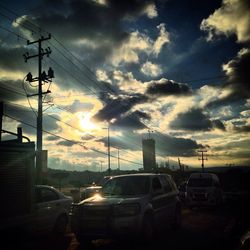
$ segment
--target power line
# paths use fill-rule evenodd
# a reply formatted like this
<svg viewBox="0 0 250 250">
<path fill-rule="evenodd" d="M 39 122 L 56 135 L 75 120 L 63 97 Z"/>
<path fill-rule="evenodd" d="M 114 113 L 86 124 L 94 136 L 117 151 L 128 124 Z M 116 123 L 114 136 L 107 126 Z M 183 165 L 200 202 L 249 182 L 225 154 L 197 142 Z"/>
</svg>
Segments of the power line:
<svg viewBox="0 0 250 250">
<path fill-rule="evenodd" d="M 60 46 L 64 48 L 64 50 L 68 53 L 74 58 L 79 62 L 77 63 L 79 63 L 85 67 L 88 71 L 89 72 L 95 76 L 95 74 L 84 64 L 73 54 L 55 37 L 53 35 L 53 38 Z M 183 82 L 192 82 L 209 80 L 214 79 L 223 78 L 227 76 L 216 76 L 214 77 L 205 78 L 201 79 L 198 79 L 186 81 Z M 76 79 L 76 77 L 70 72 L 64 68 L 64 67 L 57 63 L 52 59 L 50 60 L 52 60 L 58 65 L 64 69 L 64 71 L 65 71 L 69 74 L 74 78 Z M 33 26 L 34 26 L 40 30 L 40 31 L 43 30 L 42 28 L 34 24 L 29 21 L 26 21 Z M 55 47 L 58 52 L 62 55 L 64 55 L 60 50 Z M 95 81 L 94 79 L 90 79 L 89 77 L 86 77 L 94 83 Z M 93 91 L 86 86 L 84 87 L 87 87 L 93 94 Z M 149 126 L 142 122 L 147 128 Z M 25 28 L 30 30 L 31 29 L 24 26 L 22 27 L 26 27 Z M 18 15 L 12 11 L 17 17 Z M 166 133 L 159 132 L 164 135 Z M 66 56 L 65 57 L 66 59 L 70 61 Z M 131 119 L 136 119 L 133 117 L 131 117 Z M 8 10 L 9 9 L 5 7 L 5 9 L 6 9 Z M 107 91 L 110 92 L 110 89 Z M 121 105 L 124 105 L 122 102 Z M 23 25 L 19 23 L 21 22 L 18 23 L 21 25 Z M 74 62 L 73 65 L 75 65 Z M 94 93 L 95 95 L 97 94 L 95 93 Z M 79 67 L 78 69 L 80 70 Z M 31 31 L 33 31 L 32 29 Z M 112 94 L 114 94 L 113 92 Z"/>
<path fill-rule="evenodd" d="M 74 143 L 81 146 L 82 147 L 87 150 L 91 150 L 93 151 L 107 156 L 108 154 L 99 150 L 98 150 L 94 148 L 90 148 L 82 144 L 82 142 L 70 140 L 70 139 L 63 137 L 48 131 L 43 129 L 43 133 L 44 132 L 48 134 L 52 135 L 60 139 L 62 139 L 69 142 Z M 24 124 L 33 128 L 36 129 L 37 127 L 21 120 L 6 114 L 3 115 L 9 118 Z M 133 164 L 134 164 L 142 166 L 142 164 L 137 162 L 132 161 L 122 158 L 119 159 Z M 111 157 L 116 158 L 118 158 L 117 157 L 111 154 L 110 155 Z"/>
</svg>

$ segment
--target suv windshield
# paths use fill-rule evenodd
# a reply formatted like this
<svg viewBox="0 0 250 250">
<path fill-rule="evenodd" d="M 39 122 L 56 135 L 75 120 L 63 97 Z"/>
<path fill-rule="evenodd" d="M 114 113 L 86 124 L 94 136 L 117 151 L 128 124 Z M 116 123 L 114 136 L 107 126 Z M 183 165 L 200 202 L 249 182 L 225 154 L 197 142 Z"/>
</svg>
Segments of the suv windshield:
<svg viewBox="0 0 250 250">
<path fill-rule="evenodd" d="M 150 178 L 147 176 L 121 176 L 123 177 L 119 177 L 112 179 L 112 178 L 106 182 L 106 183 L 103 187 L 102 192 L 103 196 L 129 196 L 144 195 L 148 193 L 149 193 L 150 187 Z"/>
<path fill-rule="evenodd" d="M 210 178 L 191 178 L 188 182 L 188 186 L 191 187 L 207 187 L 212 186 L 212 179 Z"/>
</svg>

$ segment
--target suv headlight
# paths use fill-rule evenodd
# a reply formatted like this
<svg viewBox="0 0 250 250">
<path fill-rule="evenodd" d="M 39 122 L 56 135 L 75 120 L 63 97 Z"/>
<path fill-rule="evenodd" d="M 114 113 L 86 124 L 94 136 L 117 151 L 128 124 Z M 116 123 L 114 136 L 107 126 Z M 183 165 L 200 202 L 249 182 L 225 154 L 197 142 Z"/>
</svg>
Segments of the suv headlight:
<svg viewBox="0 0 250 250">
<path fill-rule="evenodd" d="M 115 205 L 114 208 L 114 215 L 117 216 L 133 216 L 139 214 L 140 210 L 140 204 L 134 203 L 130 203 L 132 204 L 123 204 Z"/>
</svg>

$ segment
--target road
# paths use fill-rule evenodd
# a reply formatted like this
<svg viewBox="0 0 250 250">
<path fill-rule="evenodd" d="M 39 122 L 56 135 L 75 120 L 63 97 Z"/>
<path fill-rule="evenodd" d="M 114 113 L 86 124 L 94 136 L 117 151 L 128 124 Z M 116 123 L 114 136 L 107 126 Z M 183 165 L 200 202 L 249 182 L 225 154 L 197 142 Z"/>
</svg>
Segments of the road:
<svg viewBox="0 0 250 250">
<path fill-rule="evenodd" d="M 185 250 L 189 249 L 196 250 L 220 249 L 235 250 L 238 242 L 238 235 L 232 235 L 232 229 L 236 222 L 236 216 L 235 212 L 227 207 L 222 207 L 218 209 L 199 208 L 191 210 L 187 208 L 182 209 L 183 219 L 183 224 L 181 229 L 177 231 L 173 231 L 169 229 L 162 232 L 151 245 L 146 245 L 128 241 L 97 240 L 93 242 L 93 249 L 98 250 L 119 250 L 153 250 L 162 248 L 166 249 Z M 73 234 L 69 231 L 63 239 L 57 239 L 50 237 L 44 237 L 38 236 L 26 239 L 27 238 L 18 237 L 14 239 L 5 239 L 5 243 L 8 247 L 5 249 L 48 250 L 82 250 L 86 249 L 78 243 Z"/>
</svg>

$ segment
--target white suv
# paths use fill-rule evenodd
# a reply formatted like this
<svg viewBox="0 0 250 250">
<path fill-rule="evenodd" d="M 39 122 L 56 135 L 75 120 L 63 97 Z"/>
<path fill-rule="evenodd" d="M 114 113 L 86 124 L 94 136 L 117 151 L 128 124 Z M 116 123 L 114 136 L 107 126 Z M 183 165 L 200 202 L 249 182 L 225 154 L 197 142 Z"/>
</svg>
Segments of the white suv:
<svg viewBox="0 0 250 250">
<path fill-rule="evenodd" d="M 137 174 L 130 174 L 110 177 L 103 187 L 100 193 L 78 203 L 73 205 L 71 219 L 71 225 L 72 229 L 75 234 L 78 241 L 84 244 L 89 244 L 93 239 L 106 238 L 117 238 L 131 236 L 141 237 L 144 241 L 148 241 L 152 240 L 156 229 L 159 229 L 168 226 L 172 226 L 176 228 L 181 225 L 181 204 L 178 195 L 178 190 L 175 183 L 170 175 L 165 174 L 143 173 Z"/>
<path fill-rule="evenodd" d="M 223 200 L 223 193 L 218 176 L 216 174 L 212 173 L 192 173 L 189 178 L 187 184 L 187 197 L 186 201 L 187 205 L 191 208 L 197 206 L 213 206 L 221 204 Z"/>
</svg>

